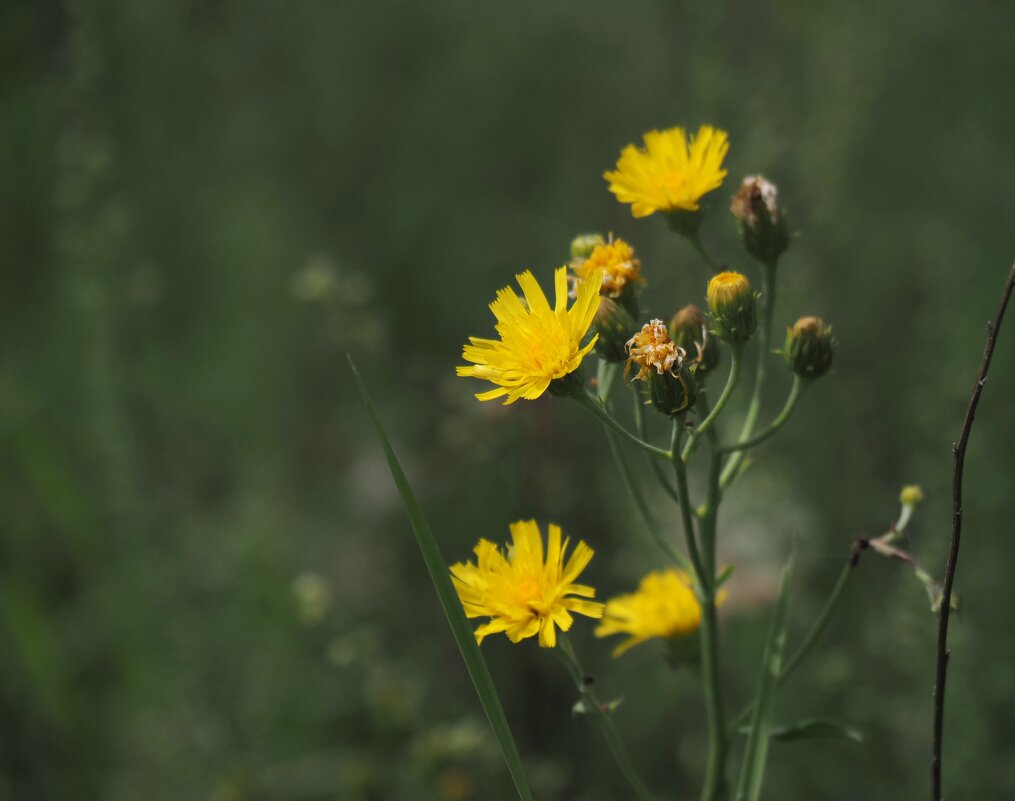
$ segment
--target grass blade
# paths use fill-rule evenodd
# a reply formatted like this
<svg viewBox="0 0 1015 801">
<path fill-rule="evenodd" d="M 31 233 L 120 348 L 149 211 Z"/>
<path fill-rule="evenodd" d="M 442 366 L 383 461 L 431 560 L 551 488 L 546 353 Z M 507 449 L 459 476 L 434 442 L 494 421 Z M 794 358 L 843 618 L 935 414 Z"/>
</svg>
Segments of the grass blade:
<svg viewBox="0 0 1015 801">
<path fill-rule="evenodd" d="M 795 553 L 784 568 L 780 582 L 779 595 L 772 618 L 764 652 L 748 737 L 735 796 L 736 801 L 756 801 L 760 798 L 771 733 L 771 723 L 775 695 L 781 670 L 782 657 L 787 635 L 787 628 L 790 588 L 795 562 Z"/>
<path fill-rule="evenodd" d="M 351 357 L 348 358 L 361 396 L 374 425 L 431 579 L 469 674 L 502 752 L 509 771 L 522 801 L 532 801 L 532 795 L 523 772 L 520 756 L 484 658 L 481 653 L 451 580 L 447 564 L 400 465 L 370 398 L 365 385 Z"/>
</svg>

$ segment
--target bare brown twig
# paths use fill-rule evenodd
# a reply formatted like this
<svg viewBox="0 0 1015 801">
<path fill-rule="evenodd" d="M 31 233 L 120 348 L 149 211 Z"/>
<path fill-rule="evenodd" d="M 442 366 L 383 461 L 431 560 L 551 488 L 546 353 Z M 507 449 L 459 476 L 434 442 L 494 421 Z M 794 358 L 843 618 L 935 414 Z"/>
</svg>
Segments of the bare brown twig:
<svg viewBox="0 0 1015 801">
<path fill-rule="evenodd" d="M 949 652 L 947 646 L 948 627 L 951 608 L 952 590 L 960 546 L 962 515 L 962 488 L 965 454 L 976 411 L 986 380 L 998 335 L 1009 300 L 1015 287 L 1015 265 L 1014 263 L 1003 287 L 997 312 L 992 323 L 988 322 L 986 341 L 982 358 L 965 416 L 959 439 L 953 446 L 952 527 L 952 535 L 943 584 L 937 643 L 936 676 L 934 691 L 934 711 L 932 761 L 932 801 L 943 801 L 942 790 L 942 752 L 945 687 Z"/>
</svg>

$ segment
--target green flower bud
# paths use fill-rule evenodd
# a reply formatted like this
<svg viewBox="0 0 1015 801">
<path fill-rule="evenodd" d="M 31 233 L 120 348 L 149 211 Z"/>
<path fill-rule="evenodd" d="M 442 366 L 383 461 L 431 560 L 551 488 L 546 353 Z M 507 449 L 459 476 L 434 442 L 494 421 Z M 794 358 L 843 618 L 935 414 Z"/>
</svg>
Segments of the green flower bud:
<svg viewBox="0 0 1015 801">
<path fill-rule="evenodd" d="M 901 490 L 899 499 L 901 504 L 905 506 L 916 506 L 922 503 L 924 499 L 924 494 L 922 488 L 918 485 L 907 485 Z"/>
<path fill-rule="evenodd" d="M 601 296 L 598 309 L 593 321 L 593 330 L 599 335 L 595 347 L 596 353 L 608 362 L 621 362 L 627 359 L 626 345 L 638 328 L 629 311 L 608 296 Z"/>
<path fill-rule="evenodd" d="M 785 212 L 779 207 L 777 187 L 761 176 L 750 176 L 744 179 L 739 190 L 733 197 L 730 210 L 739 223 L 743 246 L 754 258 L 764 263 L 773 263 L 789 246 L 789 234 Z"/>
<path fill-rule="evenodd" d="M 601 234 L 595 233 L 577 235 L 572 241 L 570 247 L 570 251 L 572 260 L 583 259 L 587 259 L 596 247 L 605 243 L 605 239 Z"/>
<path fill-rule="evenodd" d="M 741 344 L 747 341 L 753 333 L 757 324 L 756 306 L 758 295 L 753 289 L 747 277 L 737 272 L 727 271 L 715 275 L 708 284 L 707 299 L 713 324 L 712 332 L 722 339 L 732 344 Z"/>
<path fill-rule="evenodd" d="M 708 320 L 700 308 L 690 303 L 678 311 L 672 319 L 669 326 L 669 333 L 674 342 L 686 351 L 691 358 L 692 368 L 696 376 L 714 371 L 720 360 L 720 349 L 718 340 L 708 335 L 707 326 Z"/>
<path fill-rule="evenodd" d="M 801 318 L 791 327 L 787 329 L 787 337 L 783 352 L 785 358 L 792 371 L 803 378 L 815 379 L 827 372 L 832 362 L 835 348 L 837 344 L 830 326 L 826 326 L 820 318 L 810 316 Z"/>
<path fill-rule="evenodd" d="M 656 410 L 670 417 L 682 416 L 695 402 L 697 397 L 697 385 L 693 376 L 685 364 L 681 364 L 675 371 L 662 373 L 652 372 L 648 375 L 648 393 L 650 401 Z"/>
</svg>

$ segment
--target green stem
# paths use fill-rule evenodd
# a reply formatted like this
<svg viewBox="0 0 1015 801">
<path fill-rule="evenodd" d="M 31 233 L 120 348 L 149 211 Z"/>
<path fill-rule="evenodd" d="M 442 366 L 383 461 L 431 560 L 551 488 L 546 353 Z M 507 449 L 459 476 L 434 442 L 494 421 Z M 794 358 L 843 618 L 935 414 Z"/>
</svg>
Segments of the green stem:
<svg viewBox="0 0 1015 801">
<path fill-rule="evenodd" d="M 590 412 L 607 426 L 648 453 L 659 458 L 670 460 L 671 452 L 656 447 L 634 435 L 621 425 L 612 417 L 599 400 L 587 392 L 574 396 L 576 401 L 584 408 Z"/>
<path fill-rule="evenodd" d="M 721 454 L 715 449 L 714 440 L 709 468 L 706 501 L 700 524 L 701 539 L 706 567 L 709 572 L 709 582 L 702 600 L 702 672 L 709 731 L 709 745 L 705 780 L 701 797 L 703 801 L 714 801 L 724 796 L 726 788 L 725 766 L 728 749 L 728 740 L 720 677 L 717 609 L 716 604 L 716 552 L 718 507 L 720 499 Z"/>
<path fill-rule="evenodd" d="M 732 350 L 732 361 L 726 384 L 715 406 L 705 419 L 700 423 L 690 437 L 682 453 L 681 457 L 686 463 L 693 453 L 701 436 L 712 429 L 714 423 L 726 406 L 740 378 L 742 359 L 742 346 L 734 346 Z"/>
<path fill-rule="evenodd" d="M 621 474 L 626 487 L 637 508 L 645 526 L 661 550 L 682 569 L 689 570 L 688 562 L 674 545 L 663 536 L 660 528 L 652 516 L 645 498 L 635 480 L 628 463 L 624 457 L 616 434 L 610 429 L 606 429 L 607 437 L 611 452 Z"/>
<path fill-rule="evenodd" d="M 596 391 L 598 397 L 604 405 L 607 401 L 609 396 L 617 374 L 618 366 L 616 363 L 611 363 L 604 360 L 600 359 L 597 369 Z"/>
<path fill-rule="evenodd" d="M 776 260 L 763 264 L 760 321 L 758 329 L 758 359 L 753 392 L 739 440 L 747 440 L 753 432 L 761 409 L 764 389 L 767 377 L 767 364 L 769 355 L 772 319 L 776 296 Z M 746 451 L 738 451 L 727 463 L 721 475 L 721 486 L 727 486 L 738 474 L 739 467 L 745 456 Z"/>
<path fill-rule="evenodd" d="M 569 671 L 584 702 L 587 714 L 595 721 L 617 764 L 627 780 L 639 801 L 655 801 L 654 797 L 637 772 L 617 731 L 611 716 L 602 706 L 578 661 L 574 650 L 569 640 L 561 632 L 558 636 L 558 646 L 554 650 Z"/>
<path fill-rule="evenodd" d="M 706 595 L 708 586 L 714 583 L 709 578 L 699 550 L 693 522 L 691 515 L 691 509 L 687 479 L 686 466 L 678 453 L 679 442 L 682 431 L 682 422 L 678 419 L 674 419 L 671 445 L 673 470 L 675 475 L 681 520 L 687 546 L 696 581 L 700 589 L 700 595 Z"/>
<path fill-rule="evenodd" d="M 634 400 L 633 413 L 636 429 L 640 438 L 645 441 L 649 440 L 644 412 L 644 405 L 636 387 L 632 382 L 631 386 Z M 661 465 L 655 459 L 648 459 L 650 467 L 657 480 L 666 493 L 675 503 L 679 503 L 679 498 L 675 489 L 666 476 Z"/>
<path fill-rule="evenodd" d="M 805 389 L 809 386 L 809 382 L 799 376 L 795 376 L 793 384 L 782 411 L 765 430 L 749 438 L 732 445 L 725 446 L 720 449 L 722 453 L 728 453 L 750 449 L 763 442 L 777 432 L 788 420 L 802 396 Z"/>
<path fill-rule="evenodd" d="M 851 558 L 843 567 L 829 596 L 806 636 L 780 672 L 778 679 L 779 687 L 783 684 L 809 654 L 827 627 L 832 615 L 836 608 L 855 566 L 855 561 Z M 743 708 L 729 725 L 730 734 L 734 734 L 749 720 L 753 707 L 753 702 Z"/>
</svg>

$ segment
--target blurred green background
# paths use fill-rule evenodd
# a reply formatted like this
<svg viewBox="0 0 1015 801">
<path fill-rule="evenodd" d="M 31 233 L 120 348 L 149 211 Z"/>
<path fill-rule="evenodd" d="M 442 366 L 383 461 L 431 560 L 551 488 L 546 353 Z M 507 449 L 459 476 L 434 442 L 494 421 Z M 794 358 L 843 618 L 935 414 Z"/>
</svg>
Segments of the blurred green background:
<svg viewBox="0 0 1015 801">
<path fill-rule="evenodd" d="M 534 267 L 546 286 L 575 232 L 612 230 L 637 246 L 649 284 L 642 304 L 661 317 L 704 294 L 704 272 L 658 218 L 634 221 L 601 180 L 622 146 L 650 127 L 711 123 L 730 131 L 729 178 L 714 199 L 702 236 L 722 259 L 747 270 L 726 205 L 742 175 L 762 171 L 778 183 L 799 235 L 781 267 L 777 329 L 806 312 L 830 319 L 841 342 L 836 367 L 730 496 L 722 522 L 723 559 L 739 566 L 723 618 L 727 692 L 736 706 L 750 695 L 776 571 L 794 541 L 801 552 L 792 628 L 798 638 L 829 588 L 855 536 L 885 530 L 902 483 L 921 482 L 929 496 L 913 527 L 912 550 L 940 575 L 948 532 L 950 454 L 1003 275 L 1015 252 L 1013 232 L 1015 5 L 915 0 L 885 3 L 475 3 L 98 0 L 63 4 L 8 0 L 0 8 L 0 255 L 3 267 L 0 402 L 0 799 L 491 799 L 512 799 L 512 790 L 434 596 L 347 368 L 345 352 L 356 357 L 449 561 L 466 558 L 479 535 L 502 541 L 515 518 L 554 520 L 598 549 L 587 575 L 603 596 L 630 589 L 656 556 L 626 501 L 594 420 L 552 398 L 505 408 L 472 400 L 478 383 L 452 377 L 464 339 L 491 330 L 487 301 L 523 267 Z M 847 720 L 867 734 L 864 744 L 823 740 L 772 746 L 768 798 L 926 798 L 936 617 L 906 566 L 867 554 L 821 649 L 779 701 L 779 720 L 822 714 Z M 1004 799 L 1015 794 L 1015 653 L 1010 500 L 1015 464 L 1015 329 L 1004 332 L 968 456 L 965 548 L 958 580 L 965 606 L 953 634 L 945 771 L 949 798 Z M 600 742 L 569 710 L 574 696 L 561 668 L 537 648 L 496 638 L 483 645 L 539 798 L 607 800 L 628 795 Z M 697 791 L 704 722 L 694 671 L 671 671 L 649 645 L 616 662 L 584 623 L 575 638 L 604 696 L 625 696 L 617 721 L 660 795 L 690 799 Z M 777 409 L 789 380 L 778 369 L 769 404 Z"/>
</svg>

